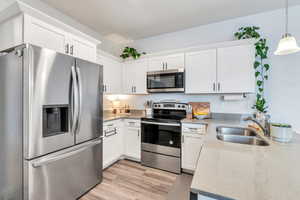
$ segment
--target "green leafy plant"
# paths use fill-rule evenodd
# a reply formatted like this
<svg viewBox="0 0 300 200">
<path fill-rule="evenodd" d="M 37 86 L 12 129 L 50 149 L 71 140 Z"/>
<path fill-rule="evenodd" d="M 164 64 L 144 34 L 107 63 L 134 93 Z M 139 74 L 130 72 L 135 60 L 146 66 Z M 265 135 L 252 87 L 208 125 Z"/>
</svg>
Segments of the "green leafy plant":
<svg viewBox="0 0 300 200">
<path fill-rule="evenodd" d="M 275 127 L 286 128 L 292 128 L 292 126 L 288 124 L 272 123 L 271 125 Z"/>
<path fill-rule="evenodd" d="M 256 59 L 254 63 L 255 75 L 256 79 L 257 91 L 256 98 L 256 102 L 253 108 L 260 112 L 265 113 L 267 112 L 267 108 L 268 108 L 266 100 L 264 95 L 264 91 L 265 81 L 269 79 L 268 72 L 271 66 L 265 61 L 268 57 L 269 48 L 267 45 L 267 41 L 266 39 L 261 37 L 260 33 L 257 31 L 261 28 L 255 26 L 252 26 L 248 27 L 241 27 L 234 35 L 237 39 L 241 40 L 242 39 L 248 39 L 253 38 L 258 40 L 255 44 L 255 48 L 256 52 L 255 55 Z"/>
<path fill-rule="evenodd" d="M 125 47 L 122 54 L 119 56 L 124 59 L 131 57 L 134 59 L 138 59 L 143 53 L 143 55 L 147 54 L 145 52 L 139 53 L 135 48 L 129 47 Z"/>
</svg>

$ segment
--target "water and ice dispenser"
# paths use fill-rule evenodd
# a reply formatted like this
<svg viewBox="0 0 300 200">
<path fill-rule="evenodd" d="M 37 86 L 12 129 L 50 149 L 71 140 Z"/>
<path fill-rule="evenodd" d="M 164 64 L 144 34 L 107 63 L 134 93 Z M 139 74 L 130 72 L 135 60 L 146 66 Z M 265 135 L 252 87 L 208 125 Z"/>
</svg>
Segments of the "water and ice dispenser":
<svg viewBox="0 0 300 200">
<path fill-rule="evenodd" d="M 61 134 L 67 133 L 69 128 L 68 124 L 69 106 L 67 105 L 46 105 L 48 106 L 43 106 L 43 137 L 47 137 L 56 135 Z"/>
</svg>

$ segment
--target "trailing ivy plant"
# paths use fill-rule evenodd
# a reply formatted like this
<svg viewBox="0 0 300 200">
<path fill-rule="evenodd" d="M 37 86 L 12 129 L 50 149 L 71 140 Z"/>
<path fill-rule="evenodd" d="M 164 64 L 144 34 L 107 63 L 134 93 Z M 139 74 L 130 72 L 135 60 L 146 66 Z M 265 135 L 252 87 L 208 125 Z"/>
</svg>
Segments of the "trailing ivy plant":
<svg viewBox="0 0 300 200">
<path fill-rule="evenodd" d="M 234 35 L 237 39 L 241 40 L 242 39 L 248 39 L 253 38 L 258 40 L 255 44 L 255 48 L 256 52 L 255 55 L 256 59 L 254 63 L 256 81 L 257 89 L 256 102 L 253 108 L 260 112 L 265 113 L 267 112 L 267 108 L 268 108 L 266 100 L 264 95 L 264 91 L 265 81 L 268 80 L 268 72 L 270 68 L 270 64 L 266 63 L 266 59 L 268 58 L 269 47 L 267 45 L 267 40 L 264 38 L 262 38 L 258 31 L 261 28 L 254 26 L 250 26 L 252 27 L 241 27 Z"/>
<path fill-rule="evenodd" d="M 143 53 L 143 55 L 147 54 L 145 52 L 139 53 L 135 48 L 129 47 L 125 47 L 122 54 L 119 56 L 124 59 L 131 57 L 134 59 L 138 59 Z"/>
</svg>

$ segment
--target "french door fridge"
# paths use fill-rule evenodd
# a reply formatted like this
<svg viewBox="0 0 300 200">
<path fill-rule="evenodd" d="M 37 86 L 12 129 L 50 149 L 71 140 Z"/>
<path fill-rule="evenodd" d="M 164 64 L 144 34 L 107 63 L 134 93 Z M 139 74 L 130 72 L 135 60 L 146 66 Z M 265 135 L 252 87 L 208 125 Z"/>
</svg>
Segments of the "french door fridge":
<svg viewBox="0 0 300 200">
<path fill-rule="evenodd" d="M 24 177 L 19 179 L 11 175 L 15 185 L 23 185 L 16 188 L 7 188 L 10 183 L 10 177 L 5 180 L 0 179 L 0 199 L 6 199 L 14 192 L 22 193 L 23 198 L 29 200 L 52 199 L 76 199 L 102 180 L 102 91 L 102 67 L 98 65 L 50 50 L 26 44 L 15 48 L 7 50 L 0 58 L 0 82 L 4 82 L 0 86 L 0 104 L 0 110 L 8 106 L 10 114 L 0 113 L 0 117 L 7 120 L 0 124 L 2 131 L 1 135 L 10 135 L 8 128 L 4 129 L 9 123 L 13 128 L 16 140 L 9 150 L 14 149 L 18 152 L 12 153 L 17 158 L 13 162 L 19 166 L 14 169 Z M 2 171 L 8 172 L 7 166 L 2 167 L 1 161 L 0 175 Z M 1 146 L 0 150 L 7 150 L 7 145 Z M 19 199 L 20 194 L 8 199 Z M 20 162 L 19 156 L 23 156 L 24 160 Z M 19 145 L 20 141 L 23 147 L 20 151 Z"/>
</svg>

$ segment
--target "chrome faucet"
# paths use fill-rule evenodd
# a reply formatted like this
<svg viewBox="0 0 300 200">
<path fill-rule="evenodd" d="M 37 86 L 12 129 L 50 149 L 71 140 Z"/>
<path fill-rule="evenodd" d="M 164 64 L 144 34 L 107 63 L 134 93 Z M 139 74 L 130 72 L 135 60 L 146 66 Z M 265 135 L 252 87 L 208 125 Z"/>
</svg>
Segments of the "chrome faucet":
<svg viewBox="0 0 300 200">
<path fill-rule="evenodd" d="M 263 123 L 263 124 L 254 118 L 252 117 L 247 117 L 249 118 L 245 118 L 244 121 L 251 121 L 257 124 L 262 130 L 264 134 L 264 136 L 268 136 L 269 138 L 270 134 L 270 126 L 269 117 L 266 117 L 266 118 Z"/>
</svg>

